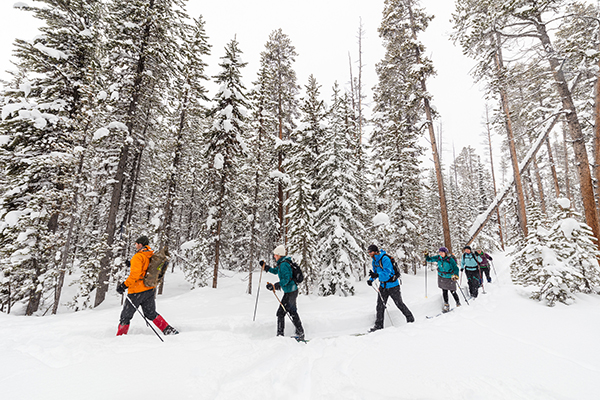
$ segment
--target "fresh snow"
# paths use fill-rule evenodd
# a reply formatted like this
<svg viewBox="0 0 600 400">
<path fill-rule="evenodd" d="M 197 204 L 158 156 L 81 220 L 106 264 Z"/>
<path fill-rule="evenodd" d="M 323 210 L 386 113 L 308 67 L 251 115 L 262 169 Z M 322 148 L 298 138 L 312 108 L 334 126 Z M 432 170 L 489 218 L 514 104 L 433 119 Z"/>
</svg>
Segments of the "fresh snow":
<svg viewBox="0 0 600 400">
<path fill-rule="evenodd" d="M 289 338 L 275 337 L 275 314 L 278 300 L 263 287 L 267 281 L 277 281 L 273 274 L 263 274 L 256 320 L 252 321 L 259 275 L 253 275 L 254 295 L 245 294 L 247 284 L 246 275 L 222 271 L 217 289 L 203 288 L 191 291 L 180 270 L 167 274 L 164 295 L 158 296 L 157 309 L 166 320 L 181 331 L 181 335 L 165 337 L 163 344 L 135 313 L 128 336 L 115 337 L 121 305 L 113 286 L 106 301 L 96 309 L 74 313 L 61 306 L 58 315 L 37 317 L 0 314 L 2 398 L 58 400 L 71 399 L 101 400 L 160 399 L 412 399 L 520 399 L 537 400 L 598 398 L 597 378 L 600 374 L 600 296 L 578 295 L 573 306 L 559 304 L 551 308 L 529 298 L 526 288 L 512 286 L 508 275 L 509 261 L 502 253 L 493 255 L 498 277 L 492 273 L 494 282 L 486 285 L 486 293 L 451 312 L 432 319 L 441 309 L 441 294 L 436 285 L 435 272 L 427 272 L 428 299 L 425 295 L 424 270 L 415 276 L 403 275 L 402 296 L 417 319 L 409 325 L 394 305 L 388 304 L 394 327 L 386 314 L 386 329 L 364 336 L 350 336 L 369 330 L 374 320 L 376 293 L 363 282 L 356 282 L 356 295 L 352 297 L 301 295 L 297 302 L 309 343 L 299 343 Z M 291 323 L 286 320 L 286 335 L 292 335 Z M 63 303 L 68 302 L 70 293 L 63 296 Z"/>
</svg>

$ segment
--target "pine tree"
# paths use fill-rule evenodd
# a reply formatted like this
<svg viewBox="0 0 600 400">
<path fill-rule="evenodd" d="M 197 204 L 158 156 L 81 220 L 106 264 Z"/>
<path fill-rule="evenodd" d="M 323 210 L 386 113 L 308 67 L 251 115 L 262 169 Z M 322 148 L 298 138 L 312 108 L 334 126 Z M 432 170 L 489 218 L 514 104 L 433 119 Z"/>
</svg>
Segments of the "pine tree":
<svg viewBox="0 0 600 400">
<path fill-rule="evenodd" d="M 261 76 L 268 76 L 269 80 L 264 81 L 260 88 L 271 101 L 264 104 L 274 108 L 266 110 L 275 122 L 275 131 L 269 132 L 281 141 L 289 139 L 295 128 L 294 120 L 298 115 L 298 105 L 297 96 L 299 88 L 296 82 L 296 74 L 293 68 L 293 63 L 297 54 L 288 36 L 284 34 L 282 30 L 278 29 L 272 32 L 265 46 L 265 50 L 261 53 Z M 287 180 L 283 167 L 285 155 L 282 149 L 278 147 L 276 164 L 277 174 L 273 175 L 277 181 L 279 231 L 278 240 L 286 243 L 286 228 L 285 217 L 286 211 L 284 205 L 286 198 L 285 189 Z"/>
<path fill-rule="evenodd" d="M 391 225 L 384 228 L 386 238 L 382 245 L 395 250 L 397 262 L 407 268 L 421 258 L 420 227 L 419 217 L 422 213 L 418 208 L 421 203 L 419 156 L 425 151 L 418 143 L 422 135 L 420 129 L 424 122 L 423 118 L 428 110 L 429 95 L 424 88 L 424 80 L 434 72 L 430 61 L 420 55 L 423 49 L 421 44 L 414 37 L 417 31 L 424 30 L 430 18 L 420 9 L 416 9 L 416 2 L 386 1 L 383 20 L 379 32 L 384 41 L 386 52 L 384 59 L 377 64 L 378 83 L 374 90 L 374 127 L 370 142 L 377 181 L 376 192 L 377 211 L 386 213 L 390 217 Z M 446 201 L 444 196 L 441 207 L 445 209 Z"/>
<path fill-rule="evenodd" d="M 215 105 L 208 115 L 213 119 L 212 126 L 208 133 L 207 158 L 210 164 L 207 196 L 209 200 L 209 221 L 206 226 L 211 232 L 210 244 L 211 250 L 207 249 L 207 254 L 211 254 L 213 259 L 213 288 L 217 287 L 218 270 L 221 254 L 232 254 L 232 248 L 227 248 L 233 244 L 233 237 L 227 240 L 235 223 L 237 214 L 241 208 L 239 196 L 243 193 L 236 193 L 235 188 L 237 183 L 236 179 L 242 154 L 244 150 L 241 143 L 243 132 L 247 129 L 246 122 L 247 108 L 245 88 L 241 81 L 241 69 L 247 64 L 241 60 L 241 51 L 238 47 L 238 42 L 234 39 L 225 47 L 225 53 L 220 64 L 222 71 L 215 78 L 216 83 L 220 86 L 214 100 Z"/>
<path fill-rule="evenodd" d="M 320 167 L 317 162 L 323 143 L 325 132 L 325 116 L 326 112 L 323 101 L 319 99 L 320 93 L 320 87 L 311 74 L 306 88 L 306 96 L 302 100 L 300 105 L 301 115 L 301 124 L 293 134 L 289 142 L 285 143 L 286 159 L 283 166 L 290 178 L 289 197 L 285 204 L 288 211 L 286 216 L 288 237 L 288 253 L 293 255 L 305 274 L 304 286 L 308 289 L 317 281 L 319 272 L 316 268 L 316 259 L 315 254 L 317 238 L 317 232 L 315 228 L 315 213 L 320 204 L 319 193 L 317 189 L 319 171 Z"/>
<path fill-rule="evenodd" d="M 21 72 L 15 77 L 14 88 L 4 93 L 9 99 L 3 108 L 1 130 L 9 139 L 2 147 L 0 155 L 7 190 L 3 190 L 1 200 L 0 257 L 5 278 L 0 285 L 2 300 L 8 312 L 16 301 L 26 301 L 25 315 L 31 315 L 39 310 L 54 289 L 54 313 L 58 307 L 69 249 L 63 247 L 70 240 L 69 215 L 74 212 L 77 190 L 76 177 L 95 112 L 94 100 L 98 79 L 98 62 L 99 24 L 101 1 L 81 1 L 59 2 L 47 0 L 43 6 L 22 8 L 33 12 L 35 17 L 43 21 L 42 34 L 31 41 L 17 40 L 15 52 Z"/>
<path fill-rule="evenodd" d="M 354 139 L 356 129 L 348 96 L 340 96 L 339 87 L 335 83 L 333 90 L 332 107 L 328 114 L 328 127 L 325 131 L 322 149 L 317 163 L 320 167 L 319 177 L 320 197 L 320 206 L 316 214 L 318 237 L 317 253 L 319 257 L 318 265 L 322 266 L 318 286 L 320 295 L 353 295 L 355 291 L 351 277 L 361 278 L 362 267 L 366 261 L 365 252 L 365 229 L 360 221 L 364 218 L 364 211 L 359 205 L 358 172 L 358 161 L 355 156 L 357 143 Z"/>
</svg>

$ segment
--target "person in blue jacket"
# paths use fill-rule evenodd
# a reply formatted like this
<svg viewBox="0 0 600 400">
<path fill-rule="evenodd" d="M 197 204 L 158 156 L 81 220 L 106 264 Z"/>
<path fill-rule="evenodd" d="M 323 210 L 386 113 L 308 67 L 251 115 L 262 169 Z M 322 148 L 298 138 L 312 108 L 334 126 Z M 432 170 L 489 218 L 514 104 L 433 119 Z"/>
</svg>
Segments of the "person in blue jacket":
<svg viewBox="0 0 600 400">
<path fill-rule="evenodd" d="M 372 269 L 369 273 L 370 277 L 367 281 L 368 286 L 372 286 L 374 279 L 378 279 L 380 284 L 376 308 L 376 318 L 374 327 L 370 329 L 370 332 L 382 329 L 384 325 L 384 312 L 388 297 L 391 297 L 396 305 L 406 318 L 408 323 L 414 322 L 414 317 L 411 312 L 402 300 L 400 289 L 400 285 L 398 279 L 394 279 L 394 269 L 389 256 L 387 256 L 385 250 L 381 250 L 373 244 L 368 247 L 368 253 L 372 259 Z"/>
<path fill-rule="evenodd" d="M 442 295 L 444 303 L 442 312 L 447 312 L 450 310 L 449 305 L 449 300 L 448 291 L 451 292 L 457 307 L 461 306 L 460 300 L 456 292 L 456 282 L 458 279 L 459 269 L 455 258 L 451 255 L 449 255 L 447 247 L 441 247 L 438 252 L 438 255 L 430 257 L 428 252 L 425 253 L 426 262 L 437 262 L 438 266 L 437 270 L 438 272 L 438 286 L 442 291 Z"/>
<path fill-rule="evenodd" d="M 280 281 L 273 284 L 267 283 L 266 288 L 271 291 L 276 290 L 283 290 L 284 294 L 281 300 L 281 303 L 277 311 L 277 336 L 283 336 L 285 327 L 285 316 L 287 311 L 295 327 L 295 339 L 300 340 L 304 340 L 304 330 L 299 316 L 297 310 L 297 305 L 298 289 L 297 285 L 292 278 L 292 268 L 290 264 L 291 260 L 287 255 L 286 246 L 280 245 L 275 248 L 273 252 L 276 262 L 276 266 L 272 268 L 267 265 L 262 259 L 259 264 L 263 267 L 264 271 L 278 275 Z"/>
<path fill-rule="evenodd" d="M 466 274 L 468 279 L 469 290 L 471 297 L 476 298 L 478 295 L 478 290 L 481 285 L 481 278 L 480 264 L 482 260 L 480 256 L 473 254 L 471 247 L 467 245 L 463 249 L 463 253 L 461 263 L 461 271 L 466 270 Z"/>
</svg>

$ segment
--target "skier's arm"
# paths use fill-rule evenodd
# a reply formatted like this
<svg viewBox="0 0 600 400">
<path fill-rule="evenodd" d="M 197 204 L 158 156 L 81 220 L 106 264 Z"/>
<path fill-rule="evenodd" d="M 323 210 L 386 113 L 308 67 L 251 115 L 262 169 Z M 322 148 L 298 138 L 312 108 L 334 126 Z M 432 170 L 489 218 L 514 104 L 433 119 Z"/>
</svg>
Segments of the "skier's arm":
<svg viewBox="0 0 600 400">
<path fill-rule="evenodd" d="M 287 262 L 285 261 L 278 265 L 278 275 L 280 280 L 279 283 L 282 287 L 287 286 L 292 282 L 292 270 L 291 265 Z M 287 264 L 287 268 L 285 268 L 283 264 Z M 270 269 L 273 270 L 273 268 Z"/>
<path fill-rule="evenodd" d="M 381 259 L 382 272 L 380 273 L 379 274 L 379 281 L 382 282 L 387 282 L 393 276 L 394 272 L 393 266 L 388 256 L 383 256 Z"/>
<path fill-rule="evenodd" d="M 124 282 L 127 287 L 130 287 L 137 282 L 144 279 L 144 257 L 141 253 L 136 253 L 132 258 L 130 264 L 130 273 L 128 277 Z"/>
</svg>

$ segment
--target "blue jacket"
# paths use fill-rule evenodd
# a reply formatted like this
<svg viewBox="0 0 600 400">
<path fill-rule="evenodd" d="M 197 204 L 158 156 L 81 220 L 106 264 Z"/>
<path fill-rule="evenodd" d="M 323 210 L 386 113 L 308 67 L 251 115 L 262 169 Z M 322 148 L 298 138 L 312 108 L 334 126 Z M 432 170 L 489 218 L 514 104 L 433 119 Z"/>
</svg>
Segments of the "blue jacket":
<svg viewBox="0 0 600 400">
<path fill-rule="evenodd" d="M 378 279 L 382 288 L 390 288 L 395 287 L 400 285 L 397 279 L 391 282 L 387 282 L 394 274 L 394 269 L 389 256 L 385 257 L 386 253 L 384 250 L 380 250 L 380 254 L 375 255 L 372 261 L 372 270 L 379 275 Z M 369 281 L 373 281 L 373 279 L 369 277 Z"/>
<path fill-rule="evenodd" d="M 461 270 L 466 268 L 469 271 L 473 271 L 477 270 L 481 261 L 481 257 L 477 256 L 476 256 L 472 253 L 463 253 L 462 257 L 461 266 Z"/>
<path fill-rule="evenodd" d="M 438 255 L 433 256 L 426 256 L 426 262 L 437 262 L 438 266 L 438 275 L 443 278 L 450 278 L 454 275 L 459 275 L 459 269 L 456 261 L 452 256 L 448 256 L 442 257 Z"/>
<path fill-rule="evenodd" d="M 292 269 L 290 264 L 290 260 L 291 260 L 289 256 L 284 256 L 279 259 L 275 267 L 270 267 L 268 272 L 278 275 L 280 285 L 284 293 L 289 293 L 298 290 L 296 283 L 292 279 Z"/>
</svg>

